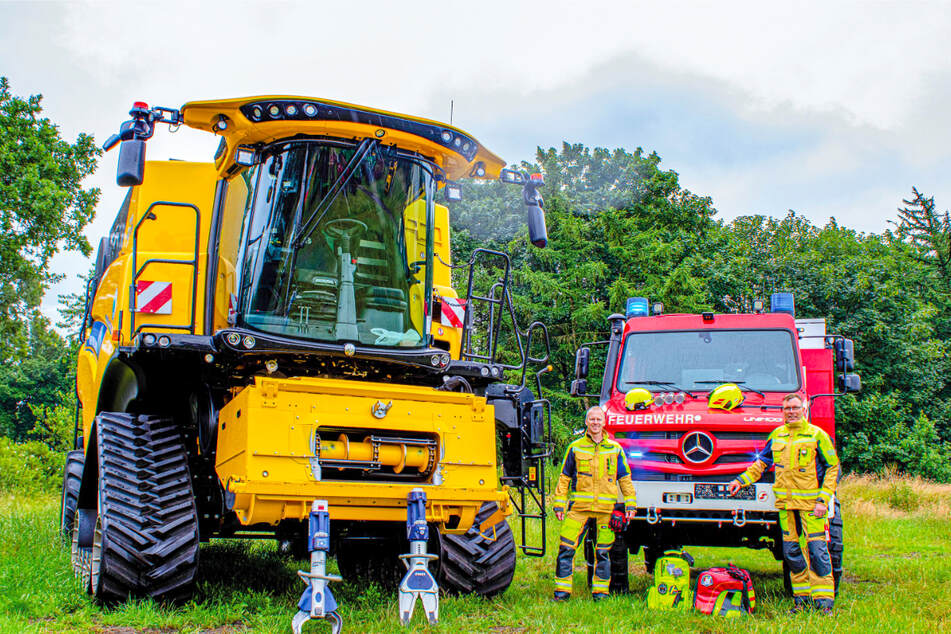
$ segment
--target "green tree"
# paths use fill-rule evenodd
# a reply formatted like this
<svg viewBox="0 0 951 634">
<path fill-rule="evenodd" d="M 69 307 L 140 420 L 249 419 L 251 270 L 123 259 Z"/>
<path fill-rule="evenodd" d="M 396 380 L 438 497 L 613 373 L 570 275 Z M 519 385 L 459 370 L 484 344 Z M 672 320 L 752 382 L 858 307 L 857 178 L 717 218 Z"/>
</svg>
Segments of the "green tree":
<svg viewBox="0 0 951 634">
<path fill-rule="evenodd" d="M 42 116 L 41 95 L 33 95 L 24 99 L 12 94 L 6 78 L 0 78 L 0 360 L 9 363 L 27 350 L 33 312 L 50 284 L 60 278 L 50 270 L 50 259 L 62 249 L 77 250 L 88 256 L 91 248 L 81 231 L 92 220 L 99 195 L 98 188 L 83 189 L 82 180 L 94 171 L 97 157 L 101 154 L 90 135 L 80 133 L 73 144 L 62 139 L 57 126 Z"/>
</svg>

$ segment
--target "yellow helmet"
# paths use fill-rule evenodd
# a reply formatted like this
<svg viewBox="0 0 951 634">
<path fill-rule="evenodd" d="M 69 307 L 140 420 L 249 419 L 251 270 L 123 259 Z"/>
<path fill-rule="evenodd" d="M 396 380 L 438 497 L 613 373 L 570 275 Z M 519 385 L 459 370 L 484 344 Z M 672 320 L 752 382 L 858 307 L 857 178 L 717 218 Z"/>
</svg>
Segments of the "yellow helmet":
<svg viewBox="0 0 951 634">
<path fill-rule="evenodd" d="M 727 383 L 717 387 L 710 393 L 708 401 L 708 407 L 714 409 L 720 409 L 729 411 L 741 405 L 744 399 L 743 391 L 735 384 Z"/>
<path fill-rule="evenodd" d="M 624 403 L 627 410 L 636 411 L 634 410 L 648 409 L 653 401 L 653 396 L 649 391 L 643 388 L 635 388 L 625 393 Z"/>
</svg>

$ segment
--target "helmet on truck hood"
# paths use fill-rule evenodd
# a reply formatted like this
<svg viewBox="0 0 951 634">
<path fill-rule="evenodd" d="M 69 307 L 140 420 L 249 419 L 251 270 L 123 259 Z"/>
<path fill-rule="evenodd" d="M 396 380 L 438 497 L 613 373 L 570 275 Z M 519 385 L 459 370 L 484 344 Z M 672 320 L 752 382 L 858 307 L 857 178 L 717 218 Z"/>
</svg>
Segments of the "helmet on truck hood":
<svg viewBox="0 0 951 634">
<path fill-rule="evenodd" d="M 729 411 L 741 405 L 744 399 L 744 395 L 740 389 L 736 384 L 728 383 L 717 387 L 710 393 L 708 401 L 708 407 L 712 409 L 720 409 Z"/>
<path fill-rule="evenodd" d="M 649 391 L 643 388 L 634 388 L 626 393 L 624 399 L 625 408 L 632 411 L 644 409 L 648 409 L 653 401 L 653 396 Z"/>
</svg>

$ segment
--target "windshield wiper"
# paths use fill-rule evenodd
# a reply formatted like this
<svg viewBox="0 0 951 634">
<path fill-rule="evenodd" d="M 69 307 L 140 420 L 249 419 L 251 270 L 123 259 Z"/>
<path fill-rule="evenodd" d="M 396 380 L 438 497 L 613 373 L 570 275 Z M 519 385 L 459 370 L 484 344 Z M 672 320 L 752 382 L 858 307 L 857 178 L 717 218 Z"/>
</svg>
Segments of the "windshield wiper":
<svg viewBox="0 0 951 634">
<path fill-rule="evenodd" d="M 302 226 L 291 243 L 296 252 L 303 242 L 316 228 L 340 193 L 374 146 L 379 144 L 379 140 L 367 138 L 360 142 L 351 158 L 308 219 Z"/>
<path fill-rule="evenodd" d="M 745 381 L 739 380 L 730 381 L 726 380 L 721 381 L 715 380 L 697 380 L 693 383 L 712 384 L 731 383 L 737 385 L 742 390 L 755 393 L 765 398 L 765 394 L 757 389 L 746 386 Z"/>
<path fill-rule="evenodd" d="M 696 396 L 687 390 L 670 381 L 646 380 L 633 380 L 629 383 L 636 384 L 666 386 L 683 392 L 692 398 L 696 398 Z"/>
</svg>

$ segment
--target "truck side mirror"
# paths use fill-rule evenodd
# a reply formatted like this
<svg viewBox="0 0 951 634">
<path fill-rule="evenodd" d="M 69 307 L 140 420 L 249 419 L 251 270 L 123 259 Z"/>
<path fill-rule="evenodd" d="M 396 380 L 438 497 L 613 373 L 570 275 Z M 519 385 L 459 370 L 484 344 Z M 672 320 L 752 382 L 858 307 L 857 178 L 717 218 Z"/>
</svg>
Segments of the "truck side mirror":
<svg viewBox="0 0 951 634">
<path fill-rule="evenodd" d="M 575 377 L 580 380 L 585 379 L 588 375 L 589 370 L 590 348 L 583 347 L 576 350 L 575 367 Z"/>
<path fill-rule="evenodd" d="M 847 372 L 854 369 L 854 344 L 851 339 L 837 338 L 834 343 L 834 347 L 836 367 L 837 371 L 843 372 Z"/>
<path fill-rule="evenodd" d="M 572 381 L 570 388 L 570 395 L 574 397 L 578 397 L 583 396 L 587 393 L 587 381 L 584 379 L 577 379 Z"/>
<path fill-rule="evenodd" d="M 122 142 L 119 151 L 117 171 L 117 185 L 124 187 L 140 185 L 143 181 L 145 157 L 145 140 L 131 139 Z"/>
<path fill-rule="evenodd" d="M 839 376 L 838 379 L 840 389 L 845 393 L 856 393 L 861 391 L 861 379 L 859 374 L 845 374 Z"/>
</svg>

